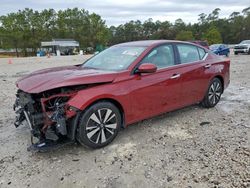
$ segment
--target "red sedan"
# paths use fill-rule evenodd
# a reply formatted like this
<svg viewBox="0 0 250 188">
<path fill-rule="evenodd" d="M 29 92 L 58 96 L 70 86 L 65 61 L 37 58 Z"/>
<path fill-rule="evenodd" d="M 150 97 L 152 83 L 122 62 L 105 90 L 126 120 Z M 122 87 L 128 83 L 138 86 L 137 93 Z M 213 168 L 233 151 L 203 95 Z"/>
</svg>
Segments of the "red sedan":
<svg viewBox="0 0 250 188">
<path fill-rule="evenodd" d="M 99 148 L 107 145 L 115 138 L 120 128 L 124 128 L 135 122 L 190 105 L 199 103 L 208 108 L 213 107 L 218 103 L 223 92 L 229 84 L 229 73 L 230 61 L 215 55 L 207 49 L 192 43 L 177 41 L 158 40 L 152 41 L 148 40 L 124 43 L 113 46 L 94 56 L 83 64 L 72 66 L 53 68 L 37 71 L 17 81 L 17 99 L 14 107 L 17 113 L 15 125 L 19 126 L 23 120 L 27 121 L 31 129 L 32 135 L 39 138 L 38 142 L 30 147 L 41 150 L 67 141 L 76 141 L 92 148 Z"/>
</svg>

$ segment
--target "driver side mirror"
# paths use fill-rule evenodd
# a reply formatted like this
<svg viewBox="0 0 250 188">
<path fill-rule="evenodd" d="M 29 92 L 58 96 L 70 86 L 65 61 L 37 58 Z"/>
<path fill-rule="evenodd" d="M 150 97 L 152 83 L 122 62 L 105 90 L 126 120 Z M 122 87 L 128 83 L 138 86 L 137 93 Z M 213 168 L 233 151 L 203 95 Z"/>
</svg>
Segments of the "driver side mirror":
<svg viewBox="0 0 250 188">
<path fill-rule="evenodd" d="M 140 65 L 137 70 L 137 73 L 152 73 L 156 72 L 157 68 L 156 65 L 155 65 L 151 63 L 144 63 Z"/>
</svg>

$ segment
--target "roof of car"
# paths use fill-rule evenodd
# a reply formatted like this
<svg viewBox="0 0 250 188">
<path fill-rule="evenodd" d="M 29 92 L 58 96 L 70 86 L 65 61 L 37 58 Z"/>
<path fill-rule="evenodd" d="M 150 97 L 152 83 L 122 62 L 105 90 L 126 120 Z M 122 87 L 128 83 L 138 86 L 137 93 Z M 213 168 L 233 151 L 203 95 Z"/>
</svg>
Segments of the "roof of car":
<svg viewBox="0 0 250 188">
<path fill-rule="evenodd" d="M 182 42 L 184 41 L 169 40 L 143 40 L 139 41 L 135 41 L 123 43 L 121 43 L 114 46 L 145 46 L 145 47 L 153 45 L 158 44 L 169 42 Z"/>
</svg>

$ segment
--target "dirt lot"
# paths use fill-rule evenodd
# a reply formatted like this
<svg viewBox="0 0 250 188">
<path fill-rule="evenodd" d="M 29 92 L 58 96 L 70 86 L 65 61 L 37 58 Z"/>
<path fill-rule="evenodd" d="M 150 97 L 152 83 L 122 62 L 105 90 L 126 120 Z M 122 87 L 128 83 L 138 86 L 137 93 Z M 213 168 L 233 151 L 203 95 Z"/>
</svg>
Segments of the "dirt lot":
<svg viewBox="0 0 250 188">
<path fill-rule="evenodd" d="M 30 143 L 29 131 L 27 126 L 22 126 L 16 129 L 13 124 L 15 116 L 12 107 L 15 97 L 15 81 L 22 76 L 38 69 L 62 65 L 77 64 L 83 62 L 86 56 L 27 58 L 11 59 L 0 59 L 0 102 L 1 106 L 0 121 L 0 187 L 104 187 L 203 187 L 250 187 L 250 55 L 231 56 L 231 85 L 224 93 L 220 103 L 214 109 L 205 109 L 198 106 L 193 106 L 134 124 L 121 132 L 111 145 L 99 150 L 92 150 L 84 148 L 76 144 L 48 153 L 35 153 L 27 152 L 26 148 Z"/>
</svg>

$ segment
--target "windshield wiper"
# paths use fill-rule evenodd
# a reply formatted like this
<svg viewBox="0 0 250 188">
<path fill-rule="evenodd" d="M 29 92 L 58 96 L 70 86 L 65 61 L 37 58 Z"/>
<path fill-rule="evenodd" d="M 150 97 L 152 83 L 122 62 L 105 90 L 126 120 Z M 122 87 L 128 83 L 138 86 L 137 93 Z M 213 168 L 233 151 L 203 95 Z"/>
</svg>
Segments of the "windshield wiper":
<svg viewBox="0 0 250 188">
<path fill-rule="evenodd" d="M 84 68 L 91 69 L 100 70 L 98 68 L 86 66 L 81 67 Z"/>
</svg>

